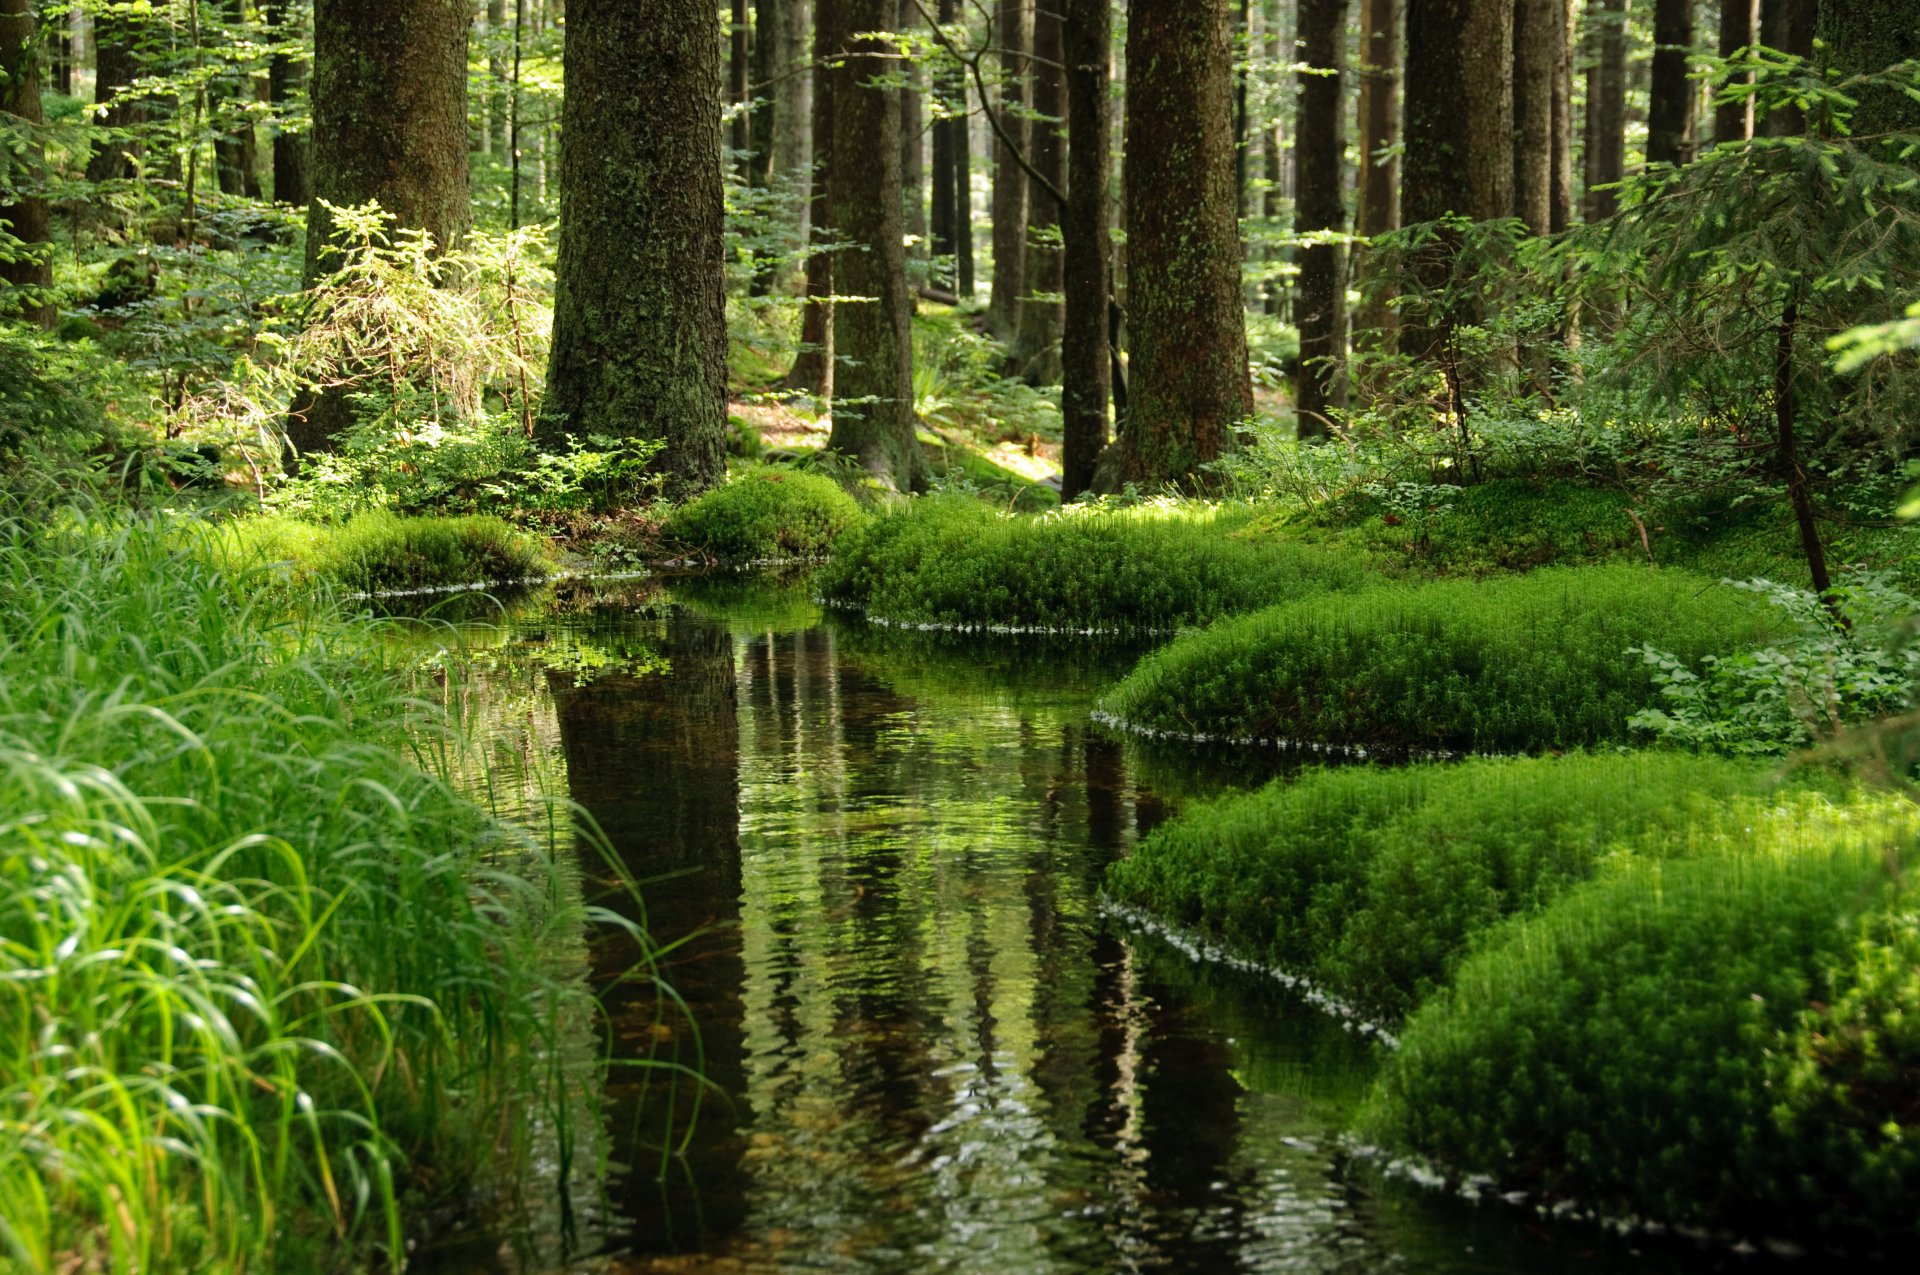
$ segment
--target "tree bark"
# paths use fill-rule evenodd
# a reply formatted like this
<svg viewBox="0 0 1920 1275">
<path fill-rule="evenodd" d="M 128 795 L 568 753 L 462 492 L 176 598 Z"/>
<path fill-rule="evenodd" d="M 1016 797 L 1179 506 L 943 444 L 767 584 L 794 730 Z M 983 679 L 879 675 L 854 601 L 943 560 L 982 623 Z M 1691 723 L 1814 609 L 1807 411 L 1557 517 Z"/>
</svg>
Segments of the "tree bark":
<svg viewBox="0 0 1920 1275">
<path fill-rule="evenodd" d="M 1069 128 L 1069 195 L 1064 224 L 1065 319 L 1062 340 L 1062 408 L 1064 439 L 1061 499 L 1071 501 L 1091 487 L 1098 460 L 1108 441 L 1108 410 L 1112 384 L 1109 318 L 1111 239 L 1109 209 L 1111 101 L 1111 0 L 1065 0 L 1064 29 Z"/>
<path fill-rule="evenodd" d="M 137 42 L 143 26 L 151 19 L 136 13 L 111 13 L 103 10 L 93 15 L 96 70 L 94 103 L 107 108 L 98 120 L 110 135 L 91 157 L 87 169 L 87 180 L 97 183 L 125 179 L 133 174 L 133 160 L 139 153 L 138 143 L 123 133 L 149 121 L 150 107 L 144 99 L 115 100 L 123 90 L 131 86 L 141 71 Z"/>
<path fill-rule="evenodd" d="M 749 80 L 750 36 L 749 0 L 731 0 L 729 14 L 728 102 L 732 110 L 729 145 L 744 177 L 751 166 L 749 152 L 752 145 Z"/>
<path fill-rule="evenodd" d="M 811 117 L 815 76 L 811 64 L 812 0 L 779 0 L 779 49 L 775 82 L 771 90 L 776 99 L 773 121 L 773 172 L 779 176 L 797 179 L 805 176 L 811 165 Z"/>
<path fill-rule="evenodd" d="M 829 194 L 832 171 L 834 79 L 827 60 L 833 53 L 830 4 L 835 0 L 814 0 L 816 19 L 812 37 L 813 78 L 810 125 L 811 174 L 808 207 L 809 236 L 816 248 L 807 259 L 805 290 L 800 339 L 801 346 L 783 384 L 787 388 L 830 400 L 834 389 L 834 254 L 816 246 L 832 241 Z"/>
<path fill-rule="evenodd" d="M 1509 215 L 1513 205 L 1513 12 L 1511 0 L 1407 0 L 1403 217 L 1410 224 L 1432 221 L 1451 213 L 1485 221 Z"/>
<path fill-rule="evenodd" d="M 895 64 L 893 43 L 861 34 L 888 31 L 896 11 L 893 0 L 819 0 L 820 21 L 828 25 L 837 65 L 827 74 L 832 83 L 833 155 L 862 157 L 862 163 L 836 165 L 829 186 L 829 222 L 838 241 L 847 245 L 835 261 L 834 284 L 839 296 L 860 298 L 834 307 L 835 403 L 829 449 L 857 459 L 873 480 L 893 490 L 925 487 L 927 467 L 916 438 L 912 391 L 911 302 L 905 271 L 900 163 L 901 93 L 884 85 Z"/>
<path fill-rule="evenodd" d="M 1920 59 L 1920 0 L 1850 0 L 1849 4 L 1831 0 L 1818 6 L 1817 33 L 1824 65 L 1845 75 L 1882 71 L 1899 62 Z M 1860 103 L 1851 120 L 1852 133 L 1859 138 L 1897 131 L 1920 130 L 1920 102 L 1895 90 L 1879 89 L 1860 93 Z"/>
<path fill-rule="evenodd" d="M 724 479 L 727 425 L 719 12 L 709 0 L 655 0 L 639 7 L 620 0 L 573 0 L 565 31 L 561 218 L 548 389 L 539 429 L 543 445 L 553 449 L 596 435 L 656 439 L 665 445 L 653 464 L 670 499 L 687 499 Z"/>
<path fill-rule="evenodd" d="M 764 188 L 771 186 L 774 175 L 774 142 L 779 104 L 774 84 L 782 69 L 780 62 L 782 11 L 787 0 L 754 0 L 754 22 L 751 46 L 751 79 L 747 94 L 755 102 L 749 125 L 750 152 L 749 175 L 753 185 Z"/>
<path fill-rule="evenodd" d="M 1623 179 L 1625 169 L 1626 77 L 1626 0 L 1588 0 L 1587 9 L 1595 60 L 1588 73 L 1588 107 L 1585 158 L 1586 196 L 1586 220 L 1593 223 L 1611 217 L 1618 209 L 1618 192 L 1609 188 Z"/>
<path fill-rule="evenodd" d="M 1514 213 L 1533 234 L 1548 234 L 1552 222 L 1553 196 L 1554 89 L 1562 56 L 1562 0 L 1513 0 L 1513 107 Z"/>
<path fill-rule="evenodd" d="M 1741 49 L 1755 45 L 1759 37 L 1759 0 L 1720 0 L 1718 51 L 1721 57 L 1730 58 Z M 1752 139 L 1754 124 L 1754 112 L 1751 100 L 1718 104 L 1714 110 L 1714 139 L 1716 143 L 1739 142 Z M 1738 76 L 1740 83 L 1752 83 L 1752 75 Z"/>
<path fill-rule="evenodd" d="M 1574 184 L 1572 157 L 1573 123 L 1573 78 L 1580 0 L 1558 0 L 1560 41 L 1552 91 L 1552 156 L 1549 230 L 1556 234 L 1566 231 L 1573 223 Z"/>
<path fill-rule="evenodd" d="M 44 193 L 33 190 L 46 179 L 43 151 L 36 132 L 44 123 L 40 61 L 45 47 L 37 28 L 31 0 L 0 0 L 0 66 L 8 77 L 0 87 L 0 110 L 27 127 L 28 140 L 24 149 L 9 158 L 10 179 L 14 187 L 11 203 L 0 205 L 0 219 L 10 223 L 10 235 L 26 252 L 16 259 L 0 262 L 0 279 L 13 288 L 49 289 L 52 283 L 49 203 Z M 42 327 L 51 328 L 58 315 L 43 293 L 15 306 L 9 296 L 7 308 Z"/>
<path fill-rule="evenodd" d="M 945 281 L 957 285 L 958 239 L 957 226 L 959 222 L 956 143 L 964 147 L 964 113 L 962 88 L 961 69 L 956 65 L 942 65 L 932 85 L 939 114 L 932 126 L 930 235 L 933 256 L 953 262 Z M 943 25 L 957 21 L 958 0 L 939 0 L 936 19 Z"/>
<path fill-rule="evenodd" d="M 1310 70 L 1300 72 L 1296 141 L 1299 187 L 1295 221 L 1297 232 L 1343 231 L 1346 225 L 1342 162 L 1345 145 L 1342 126 L 1343 56 L 1347 0 L 1302 0 L 1298 10 L 1300 59 Z M 1297 436 L 1303 439 L 1325 437 L 1330 431 L 1330 411 L 1345 404 L 1345 248 L 1331 244 L 1314 244 L 1300 248 L 1297 317 L 1301 355 L 1293 380 Z"/>
<path fill-rule="evenodd" d="M 1021 297 L 1025 290 L 1025 244 L 1027 213 L 1027 178 L 1015 160 L 1012 149 L 996 137 L 991 215 L 993 275 L 988 311 L 988 327 L 999 340 L 1010 343 L 1018 329 Z M 1003 76 L 997 108 L 1005 129 L 1024 149 L 1027 128 L 1017 112 L 1024 102 L 1024 52 L 1029 41 L 1028 9 L 1022 0 L 999 0 L 994 28 Z"/>
<path fill-rule="evenodd" d="M 904 75 L 906 83 L 899 91 L 899 119 L 900 177 L 903 201 L 904 233 L 913 242 L 909 252 L 917 261 L 927 255 L 930 242 L 927 203 L 927 170 L 924 92 L 926 78 L 923 67 L 913 61 L 902 65 L 896 60 L 890 68 L 897 75 Z M 913 0 L 898 0 L 891 19 L 873 29 L 906 32 L 919 27 L 918 12 Z"/>
<path fill-rule="evenodd" d="M 1125 179 L 1129 257 L 1130 401 L 1117 444 L 1103 458 L 1095 487 L 1114 492 L 1129 482 L 1153 490 L 1170 484 L 1193 490 L 1211 485 L 1201 468 L 1234 447 L 1234 428 L 1253 413 L 1240 282 L 1240 256 L 1233 174 L 1231 0 L 1131 0 L 1126 56 L 1130 79 L 1126 118 Z"/>
<path fill-rule="evenodd" d="M 1693 137 L 1693 93 L 1688 73 L 1693 31 L 1693 0 L 1655 0 L 1653 53 L 1646 156 L 1648 164 L 1684 165 L 1691 157 Z"/>
<path fill-rule="evenodd" d="M 1399 0 L 1362 0 L 1361 60 L 1358 116 L 1362 147 L 1356 185 L 1357 233 L 1373 237 L 1398 227 L 1399 159 L 1396 151 L 1400 135 Z"/>
<path fill-rule="evenodd" d="M 960 114 L 948 123 L 954 136 L 952 141 L 955 193 L 955 215 L 956 289 L 963 302 L 971 302 L 976 290 L 971 194 L 972 190 L 972 159 L 971 118 L 967 83 L 963 78 L 959 84 L 955 107 Z"/>
<path fill-rule="evenodd" d="M 1057 242 L 1062 211 L 1043 183 L 1031 180 L 1027 196 L 1028 234 L 1025 250 L 1026 292 L 1009 364 L 1011 372 L 1036 385 L 1059 383 L 1062 374 L 1060 344 L 1065 308 L 1059 300 L 1038 300 L 1042 294 L 1058 298 L 1064 288 L 1064 260 Z M 1058 190 L 1066 186 L 1064 34 L 1057 0 L 1041 0 L 1033 16 L 1031 104 L 1036 117 L 1031 123 L 1027 156 L 1034 169 Z"/>
<path fill-rule="evenodd" d="M 273 194 L 275 201 L 301 207 L 310 201 L 309 161 L 310 143 L 307 132 L 288 130 L 284 117 L 295 100 L 305 95 L 310 64 L 304 59 L 286 51 L 273 54 L 268 67 L 269 102 L 276 122 L 272 146 Z M 306 9 L 294 0 L 264 0 L 263 15 L 276 44 L 306 43 Z"/>
</svg>

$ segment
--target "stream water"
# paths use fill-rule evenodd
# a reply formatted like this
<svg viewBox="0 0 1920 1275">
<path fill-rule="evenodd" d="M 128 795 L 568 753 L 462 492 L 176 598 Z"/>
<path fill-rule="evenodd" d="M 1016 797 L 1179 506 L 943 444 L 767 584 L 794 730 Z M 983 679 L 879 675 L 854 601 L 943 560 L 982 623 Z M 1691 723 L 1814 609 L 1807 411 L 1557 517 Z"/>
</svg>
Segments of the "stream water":
<svg viewBox="0 0 1920 1275">
<path fill-rule="evenodd" d="M 1373 1074 L 1375 1047 L 1268 981 L 1203 965 L 1101 913 L 1101 872 L 1184 799 L 1265 780 L 1275 759 L 1151 751 L 1090 723 L 1092 698 L 1138 655 L 1124 648 L 879 633 L 821 614 L 799 589 L 726 581 L 572 589 L 517 611 L 486 640 L 513 654 L 490 701 L 499 720 L 526 724 L 551 778 L 598 823 L 613 854 L 645 883 L 646 920 L 685 1012 L 643 982 L 619 981 L 632 945 L 600 944 L 582 958 L 611 1012 L 614 1061 L 598 1125 L 579 1134 L 580 1157 L 607 1163 L 599 1198 L 579 1201 L 564 1247 L 469 1227 L 416 1255 L 426 1269 L 588 1269 L 598 1271 L 1423 1271 L 1708 1270 L 1733 1258 L 1674 1249 L 1643 1253 L 1603 1233 L 1388 1180 L 1344 1156 L 1338 1138 Z M 605 864 L 582 852 L 585 889 L 611 884 Z M 698 1061 L 705 1089 L 656 1065 Z"/>
</svg>

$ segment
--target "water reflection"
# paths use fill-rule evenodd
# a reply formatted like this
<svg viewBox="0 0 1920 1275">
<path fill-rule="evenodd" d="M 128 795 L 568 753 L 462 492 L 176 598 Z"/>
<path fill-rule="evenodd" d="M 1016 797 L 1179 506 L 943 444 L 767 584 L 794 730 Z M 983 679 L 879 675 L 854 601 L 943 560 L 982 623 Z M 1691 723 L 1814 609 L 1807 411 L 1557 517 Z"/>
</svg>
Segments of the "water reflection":
<svg viewBox="0 0 1920 1275">
<path fill-rule="evenodd" d="M 1245 759 L 1225 770 L 1142 751 L 1089 723 L 1092 696 L 1138 654 L 1122 648 L 959 645 L 830 625 L 799 596 L 734 584 L 682 591 L 686 604 L 570 601 L 566 622 L 521 621 L 518 633 L 561 654 L 547 677 L 571 792 L 634 875 L 649 880 L 646 919 L 657 942 L 672 946 L 665 971 L 698 1022 L 710 1095 L 688 1136 L 689 1087 L 660 1073 L 615 1066 L 607 1131 L 616 1165 L 600 1236 L 616 1270 L 1284 1271 L 1648 1269 L 1587 1233 L 1533 1232 L 1515 1215 L 1407 1193 L 1348 1173 L 1335 1141 L 1371 1073 L 1369 1046 L 1272 987 L 1203 968 L 1104 924 L 1096 906 L 1101 871 L 1183 796 L 1262 777 Z M 646 986 L 618 982 L 635 951 L 602 941 L 593 956 L 622 1061 L 691 1057 L 684 1021 Z M 588 876 L 612 883 L 589 855 Z"/>
</svg>

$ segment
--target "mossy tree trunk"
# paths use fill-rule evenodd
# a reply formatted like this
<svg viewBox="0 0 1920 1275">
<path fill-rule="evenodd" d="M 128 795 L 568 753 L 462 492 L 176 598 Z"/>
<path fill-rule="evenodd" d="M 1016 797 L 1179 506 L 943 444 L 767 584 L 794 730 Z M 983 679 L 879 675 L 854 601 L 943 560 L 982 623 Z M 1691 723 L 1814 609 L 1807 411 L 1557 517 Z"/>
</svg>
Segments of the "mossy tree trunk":
<svg viewBox="0 0 1920 1275">
<path fill-rule="evenodd" d="M 1825 65 L 1846 75 L 1883 71 L 1896 63 L 1920 59 L 1920 0 L 1830 0 L 1819 6 L 1817 35 Z M 1920 129 L 1920 102 L 1895 90 L 1880 89 L 1863 94 L 1850 126 L 1855 136 L 1870 136 L 1894 131 Z"/>
<path fill-rule="evenodd" d="M 717 8 L 705 0 L 656 0 L 641 6 L 618 0 L 572 0 L 565 31 L 561 219 L 548 389 L 539 427 L 543 444 L 554 449 L 596 435 L 656 439 L 665 445 L 654 464 L 671 499 L 687 499 L 725 476 L 726 394 L 720 36 Z"/>
<path fill-rule="evenodd" d="M 41 290 L 52 287 L 49 202 L 43 190 L 35 190 L 46 178 L 43 152 L 37 138 L 7 159 L 4 171 L 12 188 L 9 203 L 0 206 L 0 219 L 10 223 L 10 235 L 26 250 L 13 260 L 0 262 L 0 279 L 13 286 Z M 38 31 L 31 0 L 0 0 L 0 67 L 8 78 L 0 87 L 0 111 L 13 116 L 33 134 L 44 122 L 41 94 L 41 58 L 45 48 Z M 34 296 L 24 305 L 8 308 L 45 327 L 51 327 L 57 314 L 42 294 Z"/>
<path fill-rule="evenodd" d="M 1234 446 L 1234 428 L 1253 412 L 1241 291 L 1233 135 L 1233 60 L 1230 33 L 1235 9 L 1230 0 L 1132 0 L 1125 56 L 1129 75 L 1125 139 L 1131 357 L 1128 406 L 1116 443 L 1102 459 L 1096 489 L 1115 492 L 1129 482 L 1151 490 L 1171 485 L 1194 490 L 1210 484 L 1201 468 Z"/>
<path fill-rule="evenodd" d="M 304 207 L 310 200 L 309 163 L 310 140 L 306 131 L 293 131 L 279 123 L 272 142 L 273 197 L 278 202 Z M 268 99 L 278 121 L 283 118 L 297 100 L 305 96 L 309 74 L 309 62 L 289 52 L 275 52 L 268 67 Z M 293 0 L 265 0 L 262 11 L 272 39 L 282 46 L 306 41 L 306 9 Z"/>
<path fill-rule="evenodd" d="M 377 202 L 399 229 L 425 230 L 440 251 L 459 243 L 471 225 L 466 87 L 471 10 L 467 0 L 314 0 L 315 50 L 311 89 L 313 116 L 305 278 L 309 286 L 335 267 L 330 248 L 334 222 L 326 204 L 344 207 Z M 347 389 L 339 388 L 293 404 L 286 434 L 295 453 L 331 449 L 353 420 Z"/>
<path fill-rule="evenodd" d="M 1010 342 L 1019 328 L 1020 298 L 1025 289 L 1025 248 L 1028 178 L 1014 157 L 1014 150 L 996 136 L 991 213 L 994 272 L 988 310 L 988 327 L 999 340 Z M 1024 53 L 1029 40 L 1029 9 L 1021 0 L 998 0 L 993 39 L 1002 51 L 1000 57 L 1002 78 L 997 109 L 1007 133 L 1024 147 L 1026 124 L 1019 112 L 1024 103 Z"/>
<path fill-rule="evenodd" d="M 900 159 L 901 93 L 885 83 L 895 64 L 895 45 L 868 33 L 889 31 L 895 11 L 893 0 L 819 0 L 818 11 L 835 56 L 825 78 L 832 82 L 833 156 L 861 156 L 859 164 L 834 163 L 828 187 L 830 227 L 841 249 L 834 262 L 834 291 L 845 299 L 834 307 L 835 403 L 829 448 L 857 460 L 875 482 L 896 490 L 924 488 L 928 469 L 916 439 L 912 391 L 911 302 L 905 267 Z"/>
<path fill-rule="evenodd" d="M 1299 73 L 1296 149 L 1298 192 L 1295 221 L 1297 232 L 1345 231 L 1343 97 L 1346 0 L 1303 0 L 1298 10 L 1299 56 L 1307 69 Z M 1297 313 L 1300 352 L 1293 384 L 1298 438 L 1324 437 L 1331 431 L 1330 410 L 1345 406 L 1346 250 L 1343 245 L 1321 243 L 1300 249 Z"/>
<path fill-rule="evenodd" d="M 1060 343 L 1065 310 L 1060 298 L 1065 286 L 1063 253 L 1058 245 L 1063 211 L 1047 187 L 1066 189 L 1066 99 L 1064 33 L 1057 0 L 1042 0 L 1033 13 L 1030 97 L 1034 117 L 1029 124 L 1027 157 L 1036 173 L 1045 178 L 1045 183 L 1030 177 L 1027 198 L 1027 238 L 1024 250 L 1025 289 L 1009 364 L 1012 373 L 1035 385 L 1058 383 L 1061 377 Z"/>
<path fill-rule="evenodd" d="M 1688 75 L 1694 22 L 1693 0 L 1655 0 L 1653 53 L 1646 156 L 1649 163 L 1684 164 L 1691 158 L 1694 137 L 1693 122 L 1694 89 Z"/>
<path fill-rule="evenodd" d="M 1064 245 L 1065 315 L 1062 339 L 1062 405 L 1064 444 L 1061 498 L 1070 501 L 1091 487 L 1098 459 L 1108 440 L 1108 410 L 1111 393 L 1109 314 L 1111 242 L 1109 196 L 1111 153 L 1111 0 L 1064 0 L 1066 71 L 1070 144 L 1069 198 L 1063 227 Z"/>
</svg>

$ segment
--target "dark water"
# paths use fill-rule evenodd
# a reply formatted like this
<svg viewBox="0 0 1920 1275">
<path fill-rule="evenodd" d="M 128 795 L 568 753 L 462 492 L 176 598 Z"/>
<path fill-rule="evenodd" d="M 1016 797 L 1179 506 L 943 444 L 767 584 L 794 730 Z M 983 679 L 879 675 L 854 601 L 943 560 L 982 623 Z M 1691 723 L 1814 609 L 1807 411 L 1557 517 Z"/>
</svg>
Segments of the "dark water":
<svg viewBox="0 0 1920 1275">
<path fill-rule="evenodd" d="M 606 1157 L 605 1199 L 581 1203 L 571 1258 L 531 1263 L 616 1271 L 1511 1271 L 1708 1269 L 1722 1259 L 1681 1252 L 1640 1253 L 1588 1227 L 1547 1227 L 1525 1213 L 1388 1182 L 1342 1155 L 1337 1139 L 1376 1066 L 1371 1046 L 1266 982 L 1202 966 L 1101 916 L 1101 871 L 1184 798 L 1260 780 L 1259 761 L 1144 752 L 1089 723 L 1092 697 L 1137 654 L 1120 648 L 951 641 L 830 622 L 794 591 L 726 583 L 616 589 L 531 610 L 501 630 L 524 694 L 499 701 L 549 725 L 537 732 L 566 786 L 646 890 L 647 922 L 685 1012 L 644 983 L 616 981 L 636 952 L 620 941 L 590 948 L 591 974 L 611 1008 L 615 1061 L 601 1125 L 582 1141 Z M 450 1240 L 427 1265 L 472 1270 L 514 1244 Z M 589 890 L 613 875 L 588 854 L 582 868 Z M 666 1068 L 676 1060 L 699 1065 L 706 1088 Z"/>
</svg>

